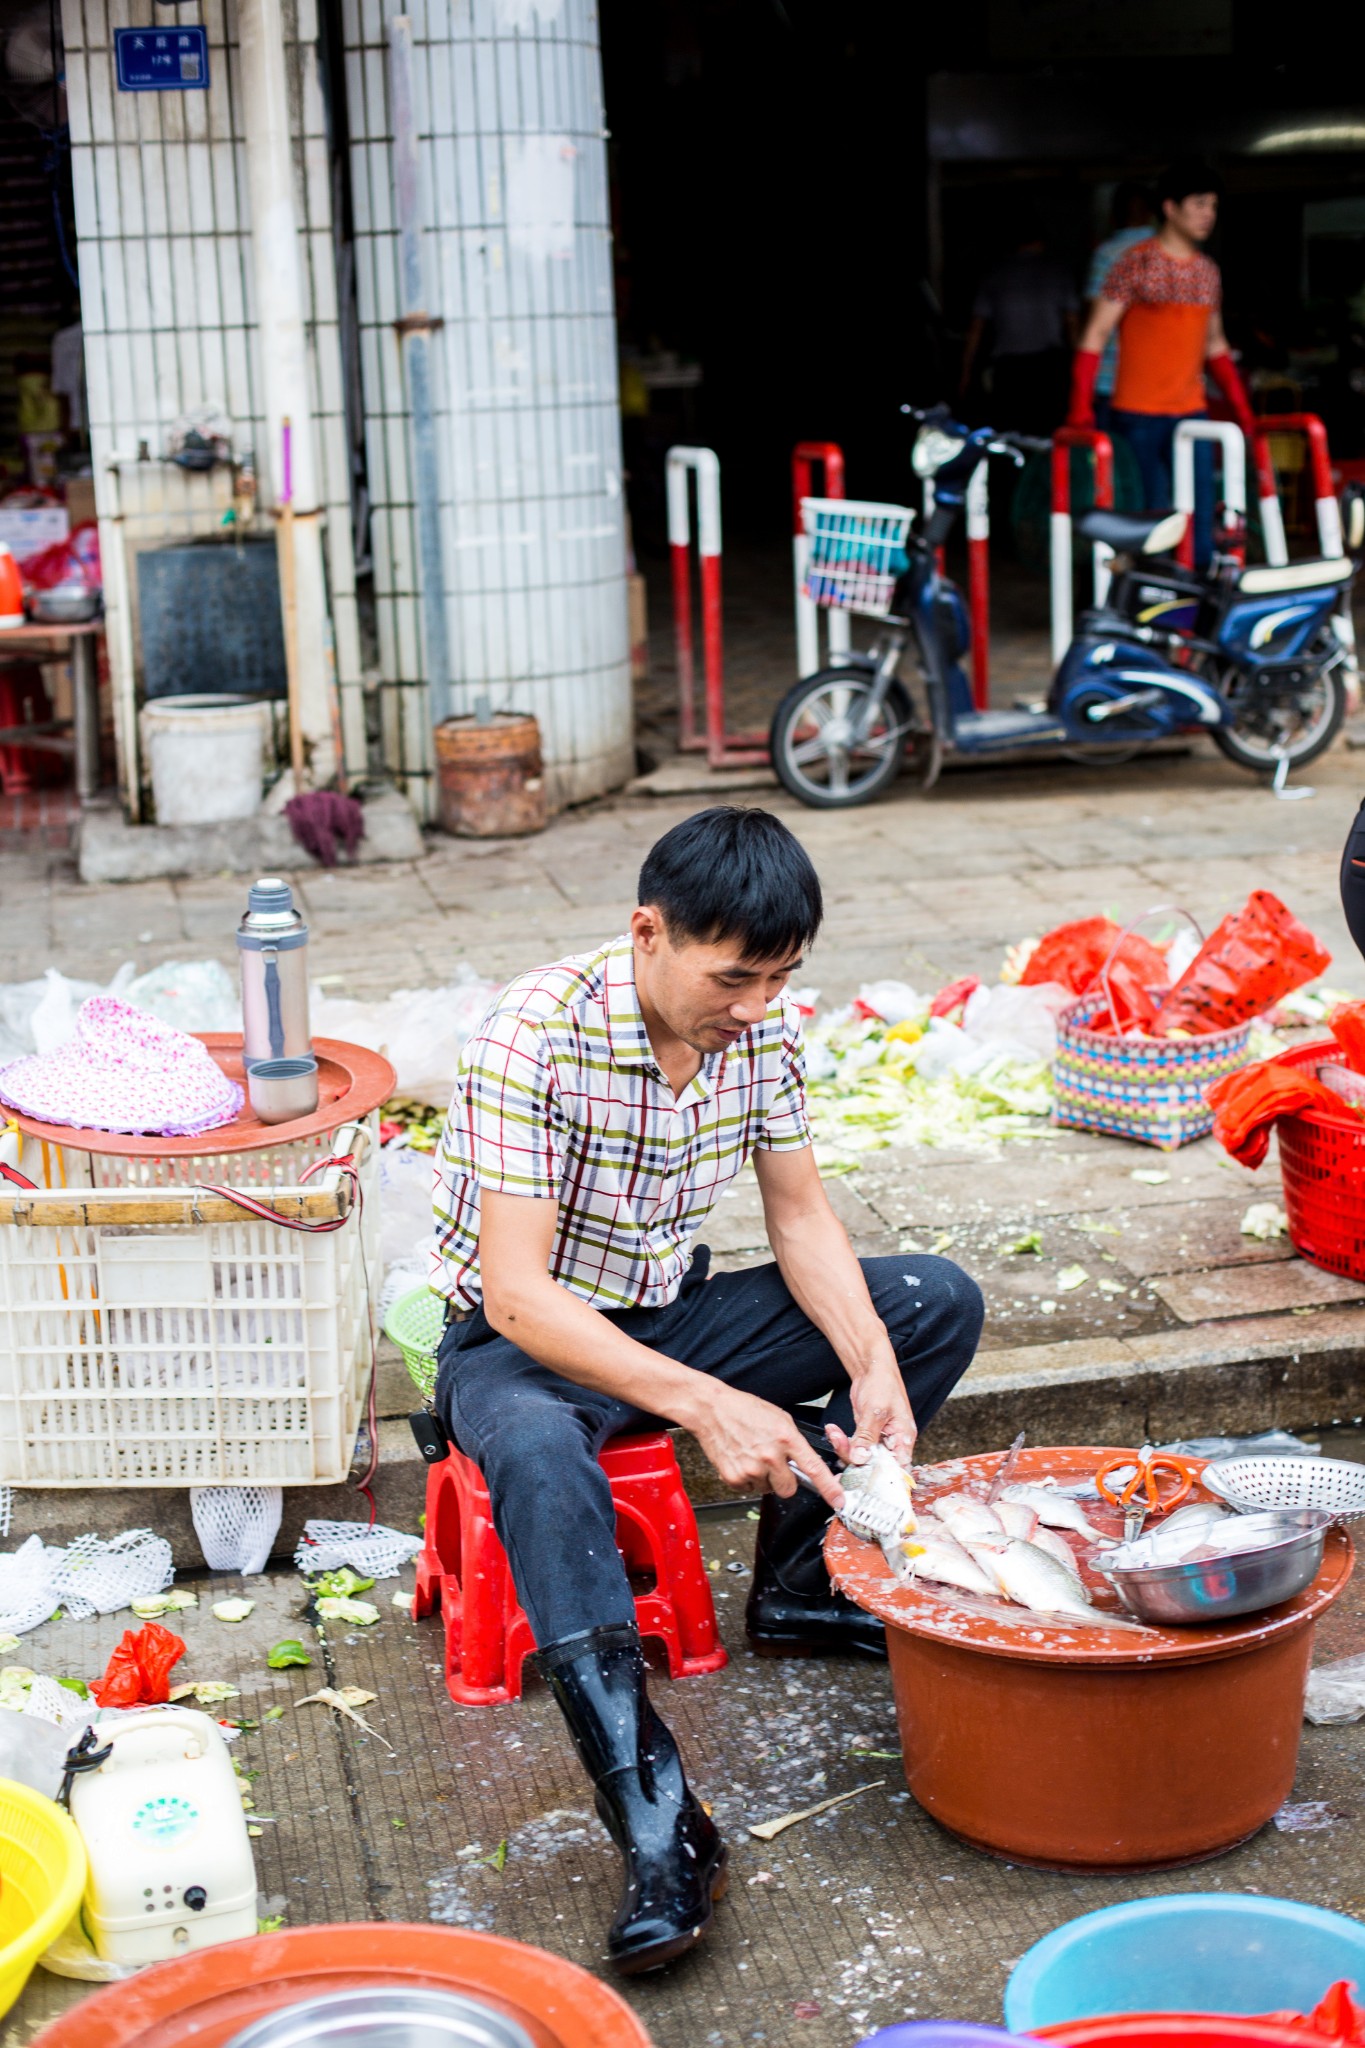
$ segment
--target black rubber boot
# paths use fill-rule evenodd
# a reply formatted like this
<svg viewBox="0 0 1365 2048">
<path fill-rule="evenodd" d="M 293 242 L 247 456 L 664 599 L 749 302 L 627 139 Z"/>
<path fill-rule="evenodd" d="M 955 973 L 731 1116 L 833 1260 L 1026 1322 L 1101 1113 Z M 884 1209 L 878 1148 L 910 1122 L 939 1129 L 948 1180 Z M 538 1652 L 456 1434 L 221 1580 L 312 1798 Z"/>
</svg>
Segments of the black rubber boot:
<svg viewBox="0 0 1365 2048">
<path fill-rule="evenodd" d="M 849 1652 L 886 1659 L 885 1625 L 832 1587 L 824 1562 L 823 1544 L 831 1513 L 823 1499 L 800 1484 L 790 1498 L 769 1494 L 762 1501 L 756 1540 L 753 1581 L 746 1609 L 746 1628 L 751 1648 L 760 1655 L 793 1657 Z M 821 1428 L 798 1421 L 798 1428 L 832 1472 L 839 1472 L 839 1462 Z"/>
<path fill-rule="evenodd" d="M 595 1786 L 597 1811 L 624 1859 L 625 1881 L 621 1902 L 608 1934 L 608 1957 L 620 1972 L 631 1975 L 655 1969 L 692 1949 L 711 1927 L 714 1900 L 723 1895 L 727 1880 L 725 1844 L 687 1785 L 676 1742 L 649 1702 L 640 1638 L 634 1624 L 619 1624 L 569 1637 L 538 1652 L 536 1660 L 566 1721 L 578 1756 Z"/>
</svg>

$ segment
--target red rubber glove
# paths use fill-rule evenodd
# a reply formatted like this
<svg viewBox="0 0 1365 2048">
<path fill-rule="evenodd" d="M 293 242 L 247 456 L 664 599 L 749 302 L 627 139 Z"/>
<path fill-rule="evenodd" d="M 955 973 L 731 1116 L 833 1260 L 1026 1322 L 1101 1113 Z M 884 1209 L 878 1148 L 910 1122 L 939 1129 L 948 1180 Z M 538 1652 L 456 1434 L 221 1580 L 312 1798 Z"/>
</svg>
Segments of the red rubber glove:
<svg viewBox="0 0 1365 2048">
<path fill-rule="evenodd" d="M 1243 433 L 1250 440 L 1254 436 L 1257 424 L 1244 383 L 1230 352 L 1224 351 L 1208 358 L 1206 367 L 1209 375 L 1217 386 Z"/>
<path fill-rule="evenodd" d="M 1070 405 L 1066 423 L 1070 426 L 1091 429 L 1095 427 L 1094 405 L 1094 390 L 1101 359 L 1100 352 L 1077 349 L 1073 359 Z"/>
</svg>

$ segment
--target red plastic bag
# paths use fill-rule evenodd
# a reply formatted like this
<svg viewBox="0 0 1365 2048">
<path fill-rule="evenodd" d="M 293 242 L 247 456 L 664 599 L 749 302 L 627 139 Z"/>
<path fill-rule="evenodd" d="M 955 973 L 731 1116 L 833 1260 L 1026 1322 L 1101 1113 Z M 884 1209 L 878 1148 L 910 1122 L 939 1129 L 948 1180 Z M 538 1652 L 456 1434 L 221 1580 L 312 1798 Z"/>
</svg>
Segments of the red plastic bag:
<svg viewBox="0 0 1365 2048">
<path fill-rule="evenodd" d="M 169 1692 L 169 1673 L 187 1649 L 184 1641 L 158 1623 L 150 1621 L 135 1633 L 127 1630 L 111 1656 L 102 1679 L 92 1685 L 91 1692 L 99 1707 L 126 1707 L 167 1703 Z"/>
<path fill-rule="evenodd" d="M 1252 1169 L 1261 1166 L 1267 1154 L 1271 1130 L 1278 1118 L 1315 1106 L 1339 1118 L 1343 1112 L 1343 1099 L 1305 1069 L 1274 1060 L 1251 1065 L 1209 1086 L 1205 1098 L 1214 1112 L 1213 1134 L 1235 1160 Z"/>
<path fill-rule="evenodd" d="M 1355 1072 L 1365 1075 L 1365 1003 L 1357 1002 L 1339 1006 L 1329 1018 L 1329 1027 L 1345 1055 L 1347 1065 Z"/>
<path fill-rule="evenodd" d="M 930 1004 L 929 1013 L 931 1018 L 950 1018 L 952 1013 L 963 1009 L 967 1001 L 981 985 L 978 977 L 967 976 L 946 985 L 937 993 Z"/>
<path fill-rule="evenodd" d="M 1157 1037 L 1177 1031 L 1197 1035 L 1231 1028 L 1270 1009 L 1283 996 L 1311 980 L 1329 965 L 1332 956 L 1270 891 L 1254 890 L 1242 910 L 1225 918 L 1161 1004 L 1150 1028 Z"/>
<path fill-rule="evenodd" d="M 41 590 L 67 587 L 97 594 L 103 588 L 97 523 L 86 520 L 74 528 L 66 540 L 51 545 L 24 559 L 20 566 L 25 587 Z"/>
<path fill-rule="evenodd" d="M 1054 981 L 1079 996 L 1091 991 L 1112 952 L 1111 982 L 1117 969 L 1125 969 L 1139 987 L 1166 988 L 1169 978 L 1165 957 L 1157 948 L 1133 932 L 1121 936 L 1120 928 L 1107 918 L 1095 917 L 1062 925 L 1041 938 L 1020 978 L 1022 986 Z"/>
<path fill-rule="evenodd" d="M 1352 1996 L 1356 1987 L 1350 1980 L 1338 1980 L 1328 1990 L 1311 2013 L 1306 2015 L 1290 2011 L 1281 2011 L 1257 2016 L 1282 2025 L 1293 2026 L 1329 2040 L 1357 2044 L 1365 2048 L 1365 2013 Z"/>
</svg>

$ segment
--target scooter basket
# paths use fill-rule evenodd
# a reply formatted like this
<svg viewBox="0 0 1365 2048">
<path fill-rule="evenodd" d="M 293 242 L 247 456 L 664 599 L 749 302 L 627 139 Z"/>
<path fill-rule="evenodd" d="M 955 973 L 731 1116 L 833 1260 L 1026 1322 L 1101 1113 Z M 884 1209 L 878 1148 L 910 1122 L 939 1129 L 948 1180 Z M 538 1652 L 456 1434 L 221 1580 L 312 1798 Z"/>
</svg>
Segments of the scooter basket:
<svg viewBox="0 0 1365 2048">
<path fill-rule="evenodd" d="M 883 503 L 838 499 L 802 498 L 801 513 L 808 551 L 804 579 L 804 594 L 818 606 L 882 616 L 887 613 L 897 578 L 907 566 L 905 543 L 913 515 L 908 508 Z"/>
<path fill-rule="evenodd" d="M 1109 998 L 1100 990 L 1077 999 L 1060 1013 L 1054 1071 L 1054 1121 L 1061 1125 L 1132 1138 L 1170 1151 L 1209 1133 L 1214 1122 L 1205 1095 L 1209 1085 L 1248 1064 L 1250 1024 L 1186 1039 L 1131 1037 L 1088 1030 L 1089 1021 L 1105 1009 Z"/>
</svg>

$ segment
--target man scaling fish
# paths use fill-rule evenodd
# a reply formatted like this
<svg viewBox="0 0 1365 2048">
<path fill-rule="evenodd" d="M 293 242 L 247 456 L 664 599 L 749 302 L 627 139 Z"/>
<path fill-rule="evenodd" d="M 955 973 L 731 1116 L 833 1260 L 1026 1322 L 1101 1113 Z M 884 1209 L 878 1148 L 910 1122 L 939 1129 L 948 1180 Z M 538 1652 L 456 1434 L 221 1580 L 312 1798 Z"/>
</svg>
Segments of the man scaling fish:
<svg viewBox="0 0 1365 2048">
<path fill-rule="evenodd" d="M 597 1453 L 612 1435 L 675 1423 L 692 1433 L 726 1486 L 763 1495 L 746 1625 L 753 1650 L 776 1657 L 837 1651 L 886 1656 L 883 1625 L 831 1588 L 823 1557 L 824 1530 L 851 1482 L 876 1452 L 908 1469 L 919 1427 L 935 1414 L 973 1358 L 984 1315 L 978 1286 L 952 1262 L 920 1253 L 858 1260 L 828 1201 L 815 1162 L 806 1107 L 800 1013 L 784 991 L 823 921 L 820 883 L 799 841 L 765 811 L 713 808 L 676 825 L 646 856 L 628 932 L 598 950 L 521 975 L 497 997 L 468 1044 L 438 1152 L 435 1284 L 450 1302 L 434 1400 L 439 1424 L 482 1473 L 538 1658 L 624 1864 L 624 1892 L 607 1940 L 610 1959 L 624 1972 L 652 1969 L 696 1946 L 725 1882 L 726 1850 L 710 1817 L 689 1789 L 675 1740 L 648 1700 L 634 1598 L 615 1539 L 615 1510 Z M 747 1162 L 753 1163 L 773 1263 L 712 1275 L 697 1230 Z"/>
</svg>

